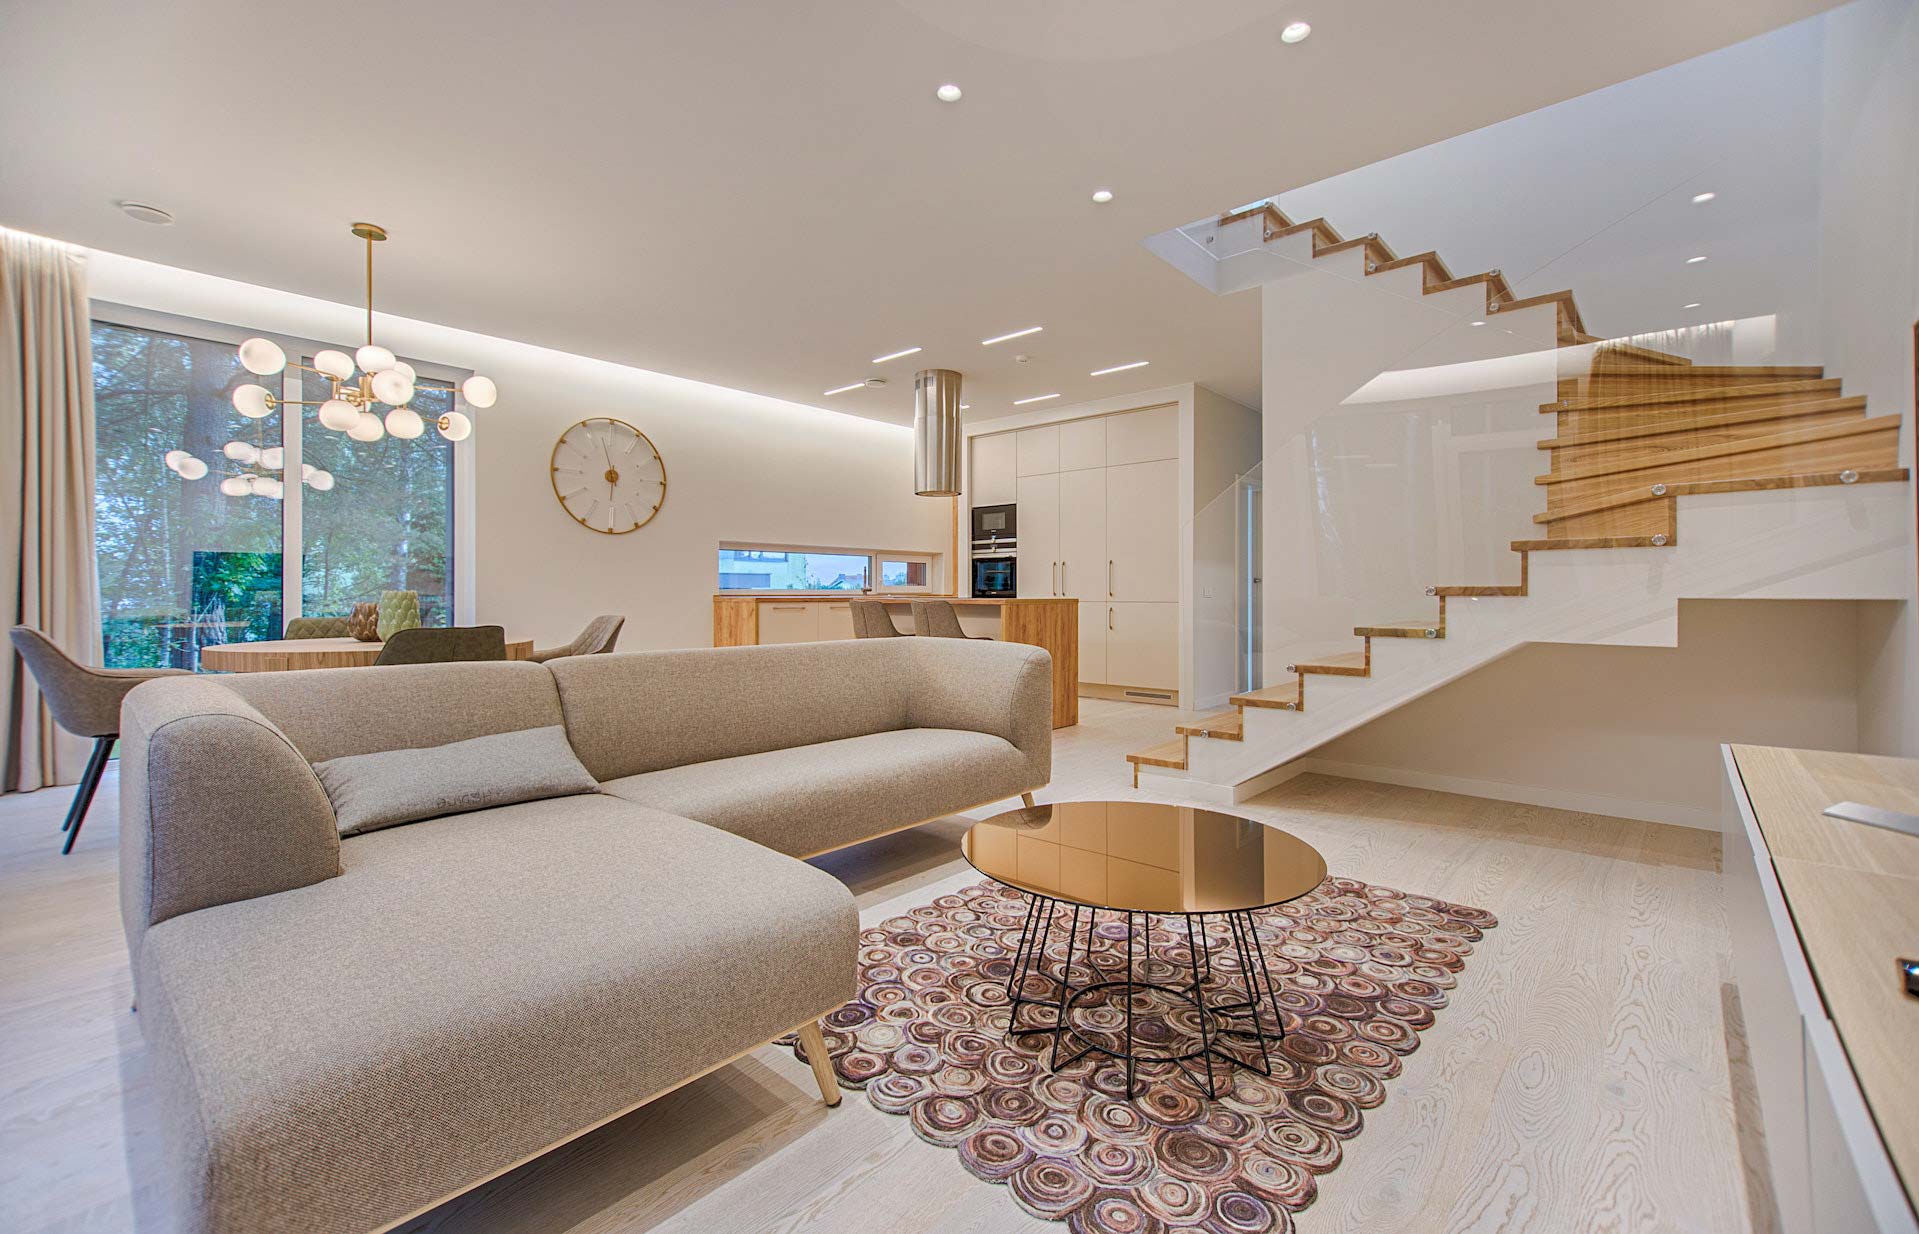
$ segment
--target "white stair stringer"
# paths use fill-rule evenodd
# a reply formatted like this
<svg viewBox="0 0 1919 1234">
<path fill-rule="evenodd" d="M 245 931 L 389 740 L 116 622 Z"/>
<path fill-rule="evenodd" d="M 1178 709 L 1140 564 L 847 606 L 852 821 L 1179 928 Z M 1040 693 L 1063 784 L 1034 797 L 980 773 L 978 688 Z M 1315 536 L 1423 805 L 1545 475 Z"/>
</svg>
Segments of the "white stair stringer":
<svg viewBox="0 0 1919 1234">
<path fill-rule="evenodd" d="M 1684 599 L 1900 599 L 1912 594 L 1912 491 L 1907 481 L 1679 496 L 1676 543 L 1668 547 L 1537 551 L 1530 554 L 1529 595 L 1449 599 L 1444 639 L 1375 638 L 1370 677 L 1307 676 L 1304 712 L 1245 707 L 1242 742 L 1190 738 L 1186 772 L 1142 766 L 1141 774 L 1212 784 L 1227 794 L 1238 786 L 1530 642 L 1677 646 L 1677 605 Z"/>
</svg>

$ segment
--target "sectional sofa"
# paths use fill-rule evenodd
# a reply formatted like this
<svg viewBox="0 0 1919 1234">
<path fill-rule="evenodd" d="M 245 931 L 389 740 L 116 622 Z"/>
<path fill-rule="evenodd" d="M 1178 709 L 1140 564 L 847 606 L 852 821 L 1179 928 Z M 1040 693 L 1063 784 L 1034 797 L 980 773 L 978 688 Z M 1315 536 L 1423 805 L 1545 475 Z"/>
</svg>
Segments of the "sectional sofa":
<svg viewBox="0 0 1919 1234">
<path fill-rule="evenodd" d="M 1045 651 L 1012 643 L 900 639 L 490 663 L 162 679 L 133 690 L 123 709 L 121 899 L 141 1022 L 165 1121 L 175 1219 L 182 1231 L 368 1231 L 388 1228 L 792 1030 L 816 1041 L 816 1019 L 854 994 L 857 913 L 846 887 L 798 859 L 1044 786 L 1050 775 L 1050 661 Z M 474 809 L 475 786 L 545 780 L 558 795 Z M 380 825 L 383 813 L 437 813 L 421 821 Z M 837 1100 L 829 1067 L 819 1067 L 823 1098 Z M 379 828 L 341 837 L 349 818 Z"/>
</svg>

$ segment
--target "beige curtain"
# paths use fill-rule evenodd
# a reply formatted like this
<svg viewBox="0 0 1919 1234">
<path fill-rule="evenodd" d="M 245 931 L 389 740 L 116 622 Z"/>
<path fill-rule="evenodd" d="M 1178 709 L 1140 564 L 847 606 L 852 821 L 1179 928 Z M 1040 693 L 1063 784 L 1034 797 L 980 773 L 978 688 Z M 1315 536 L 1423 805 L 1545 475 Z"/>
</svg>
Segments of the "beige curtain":
<svg viewBox="0 0 1919 1234">
<path fill-rule="evenodd" d="M 57 242 L 0 228 L 0 586 L 5 587 L 5 624 L 34 626 L 83 663 L 99 664 L 102 655 L 94 539 L 94 415 L 89 310 L 82 251 Z M 9 643 L 1 651 L 0 697 L 6 705 L 3 791 L 25 791 L 79 780 L 91 743 L 60 730 L 52 721 L 36 687 Z"/>
</svg>

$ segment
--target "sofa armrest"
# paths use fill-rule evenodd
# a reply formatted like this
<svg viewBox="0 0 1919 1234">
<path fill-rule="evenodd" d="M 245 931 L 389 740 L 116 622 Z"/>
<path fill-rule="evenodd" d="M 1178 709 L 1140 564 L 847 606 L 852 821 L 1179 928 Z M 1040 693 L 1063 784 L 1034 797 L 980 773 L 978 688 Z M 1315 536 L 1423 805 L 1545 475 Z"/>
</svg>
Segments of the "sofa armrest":
<svg viewBox="0 0 1919 1234">
<path fill-rule="evenodd" d="M 340 874 L 339 841 L 333 808 L 311 766 L 275 725 L 239 696 L 205 677 L 176 677 L 146 682 L 129 693 L 123 706 L 120 756 L 121 908 L 131 951 L 149 926 L 197 909 L 302 887 Z"/>
<path fill-rule="evenodd" d="M 908 726 L 970 730 L 999 736 L 1015 746 L 1028 759 L 1031 787 L 1036 788 L 1050 782 L 1052 734 L 1052 660 L 1047 650 L 1027 644 L 939 638 L 921 638 L 899 642 L 912 647 L 918 668 L 906 685 Z"/>
</svg>

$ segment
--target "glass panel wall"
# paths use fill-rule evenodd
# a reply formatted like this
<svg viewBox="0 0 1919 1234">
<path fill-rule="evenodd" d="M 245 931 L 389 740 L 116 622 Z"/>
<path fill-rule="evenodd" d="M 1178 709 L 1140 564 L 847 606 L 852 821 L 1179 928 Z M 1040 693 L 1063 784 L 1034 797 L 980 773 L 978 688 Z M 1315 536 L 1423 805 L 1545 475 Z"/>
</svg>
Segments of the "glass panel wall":
<svg viewBox="0 0 1919 1234">
<path fill-rule="evenodd" d="M 96 413 L 96 539 L 106 666 L 198 668 L 199 648 L 210 644 L 276 638 L 281 628 L 282 502 L 261 495 L 227 496 L 218 485 L 233 465 L 222 452 L 228 441 L 277 444 L 282 430 L 278 410 L 258 422 L 240 416 L 230 401 L 235 386 L 258 379 L 241 368 L 232 344 L 99 321 L 92 328 Z M 196 480 L 168 468 L 166 456 L 181 449 L 207 468 Z"/>
</svg>

